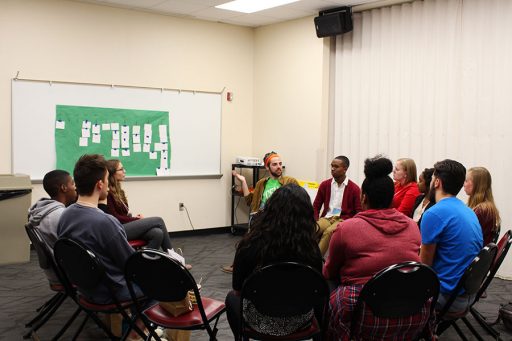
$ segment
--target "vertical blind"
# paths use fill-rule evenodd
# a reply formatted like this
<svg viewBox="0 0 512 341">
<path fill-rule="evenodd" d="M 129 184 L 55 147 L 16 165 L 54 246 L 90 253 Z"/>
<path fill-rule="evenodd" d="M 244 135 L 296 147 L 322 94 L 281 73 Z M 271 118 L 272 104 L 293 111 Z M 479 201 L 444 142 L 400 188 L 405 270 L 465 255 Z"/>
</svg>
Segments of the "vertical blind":
<svg viewBox="0 0 512 341">
<path fill-rule="evenodd" d="M 361 12 L 353 15 L 354 31 L 336 38 L 334 87 L 333 135 L 330 139 L 334 153 L 347 155 L 352 160 L 348 175 L 360 184 L 364 178 L 363 171 L 364 159 L 381 153 L 393 160 L 403 157 L 415 159 L 419 173 L 439 160 L 450 158 L 462 162 L 466 167 L 485 166 L 492 174 L 495 199 L 502 218 L 502 233 L 511 227 L 512 197 L 508 188 L 508 174 L 512 167 L 511 147 L 512 95 L 512 0 L 425 0 Z M 508 257 L 500 270 L 500 276 L 512 278 L 512 257 Z M 462 189 L 459 198 L 467 199 Z"/>
</svg>

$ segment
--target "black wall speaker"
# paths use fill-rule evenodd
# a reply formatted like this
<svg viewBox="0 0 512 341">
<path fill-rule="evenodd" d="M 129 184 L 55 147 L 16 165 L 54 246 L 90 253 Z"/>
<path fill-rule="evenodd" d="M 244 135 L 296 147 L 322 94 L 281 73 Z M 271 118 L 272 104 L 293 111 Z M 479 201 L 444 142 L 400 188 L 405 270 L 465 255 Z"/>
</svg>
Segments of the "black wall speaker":
<svg viewBox="0 0 512 341">
<path fill-rule="evenodd" d="M 352 18 L 351 7 L 340 7 L 320 12 L 319 11 L 319 16 L 314 18 L 315 25 L 317 37 L 321 38 L 329 36 L 334 36 L 348 32 L 352 31 L 353 27 Z"/>
</svg>

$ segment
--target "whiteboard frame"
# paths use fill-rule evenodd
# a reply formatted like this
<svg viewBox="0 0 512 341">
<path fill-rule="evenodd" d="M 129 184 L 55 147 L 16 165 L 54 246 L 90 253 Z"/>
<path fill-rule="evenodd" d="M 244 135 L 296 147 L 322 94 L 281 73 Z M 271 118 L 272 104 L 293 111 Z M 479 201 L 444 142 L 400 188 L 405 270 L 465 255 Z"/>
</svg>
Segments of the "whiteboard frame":
<svg viewBox="0 0 512 341">
<path fill-rule="evenodd" d="M 214 151 L 208 154 L 211 164 L 208 169 L 195 171 L 182 166 L 187 157 L 196 157 L 188 151 L 189 143 L 193 145 L 195 141 L 189 136 L 196 136 L 187 130 L 187 134 L 181 132 L 183 140 L 174 139 L 171 135 L 171 173 L 173 169 L 173 162 L 176 156 L 176 145 L 181 153 L 181 162 L 176 173 L 169 176 L 133 176 L 126 178 L 131 180 L 184 179 L 209 179 L 222 177 L 221 169 L 222 151 L 222 94 L 226 88 L 217 92 L 211 91 L 164 88 L 92 83 L 13 78 L 11 82 L 11 173 L 26 172 L 23 168 L 23 162 L 16 162 L 28 147 L 19 145 L 20 136 L 25 137 L 18 132 L 21 118 L 15 118 L 14 105 L 20 100 L 15 98 L 15 82 L 42 83 L 49 85 L 49 90 L 53 86 L 77 88 L 68 91 L 80 91 L 80 86 L 91 91 L 119 91 L 108 95 L 100 94 L 100 99 L 87 97 L 91 94 L 85 95 L 85 99 L 81 98 L 82 94 L 76 94 L 81 99 L 77 102 L 68 102 L 64 100 L 55 100 L 55 104 L 65 104 L 105 107 L 168 111 L 170 121 L 178 124 L 179 117 L 173 117 L 174 111 L 184 110 L 182 102 L 179 109 L 170 108 L 170 103 L 164 101 L 165 97 L 184 98 L 184 101 L 192 101 L 193 105 L 197 104 L 193 97 L 201 95 L 207 106 L 207 110 L 211 110 L 216 117 L 205 116 L 197 117 L 212 121 L 205 125 L 214 128 L 211 139 L 213 147 L 208 145 Z M 39 183 L 48 169 L 31 168 L 29 172 L 35 183 Z M 154 98 L 152 102 L 143 97 L 135 99 L 131 95 L 124 98 L 123 93 L 134 94 L 139 94 L 139 92 Z M 53 132 L 55 122 L 51 119 L 45 127 Z M 53 151 L 53 161 L 52 170 L 55 166 L 55 151 Z M 52 112 L 46 117 L 50 118 L 56 113 Z M 212 94 L 219 97 L 203 96 Z M 186 143 L 187 151 L 182 149 Z M 175 128 L 171 123 L 170 131 Z M 47 164 L 40 168 L 49 168 Z M 197 142 L 194 148 L 199 148 Z M 46 143 L 50 141 L 39 141 Z M 181 127 L 183 131 L 183 121 Z M 182 144 L 181 150 L 178 148 Z M 218 160 L 214 155 L 218 155 Z"/>
</svg>

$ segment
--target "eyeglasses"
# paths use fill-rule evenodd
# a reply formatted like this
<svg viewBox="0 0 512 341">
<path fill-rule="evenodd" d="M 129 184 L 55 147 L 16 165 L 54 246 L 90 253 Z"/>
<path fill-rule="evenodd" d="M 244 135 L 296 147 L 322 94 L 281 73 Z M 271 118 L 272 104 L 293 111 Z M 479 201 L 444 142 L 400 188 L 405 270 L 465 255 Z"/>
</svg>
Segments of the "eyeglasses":
<svg viewBox="0 0 512 341">
<path fill-rule="evenodd" d="M 125 171 L 125 168 L 120 168 L 115 170 L 117 171 L 115 172 L 124 171 Z"/>
</svg>

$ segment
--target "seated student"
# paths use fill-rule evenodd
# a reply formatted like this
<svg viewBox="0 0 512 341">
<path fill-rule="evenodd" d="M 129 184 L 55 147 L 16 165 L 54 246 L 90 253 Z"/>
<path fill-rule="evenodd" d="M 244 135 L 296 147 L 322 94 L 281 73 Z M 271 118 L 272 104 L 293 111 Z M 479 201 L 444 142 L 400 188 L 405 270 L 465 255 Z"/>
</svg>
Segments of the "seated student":
<svg viewBox="0 0 512 341">
<path fill-rule="evenodd" d="M 499 228 L 500 222 L 500 217 L 499 212 L 494 202 L 492 191 L 492 179 L 488 170 L 483 167 L 473 167 L 468 170 L 464 184 L 464 190 L 469 197 L 468 200 L 468 206 L 473 209 L 479 221 L 483 235 L 483 245 L 487 245 L 493 241 L 493 237 Z"/>
<path fill-rule="evenodd" d="M 349 159 L 345 156 L 338 156 L 331 161 L 331 172 L 332 178 L 322 182 L 319 187 L 313 204 L 315 219 L 318 225 L 318 233 L 320 236 L 319 248 L 323 256 L 327 252 L 331 236 L 340 221 L 350 218 L 361 211 L 360 192 L 360 188 L 346 176 L 350 163 Z M 323 210 L 320 216 L 319 213 L 323 205 Z"/>
<path fill-rule="evenodd" d="M 359 293 L 365 283 L 377 272 L 391 265 L 407 261 L 419 261 L 420 235 L 417 225 L 413 220 L 393 208 L 389 208 L 393 198 L 394 186 L 389 174 L 393 168 L 391 161 L 386 158 L 376 157 L 365 161 L 364 171 L 365 177 L 361 189 L 362 193 L 361 200 L 363 211 L 351 218 L 340 223 L 332 236 L 329 248 L 329 254 L 323 268 L 323 275 L 327 280 L 340 282 L 339 286 L 331 294 L 329 309 L 330 320 L 327 335 L 327 340 L 348 340 L 350 333 L 350 324 L 352 316 Z M 405 339 L 412 339 L 413 335 L 409 335 Z M 411 332 L 415 333 L 415 328 L 411 328 Z"/>
<path fill-rule="evenodd" d="M 423 213 L 435 204 L 435 198 L 431 198 L 430 188 L 430 184 L 432 177 L 434 169 L 432 168 L 425 168 L 423 172 L 420 174 L 418 182 L 418 189 L 421 194 L 417 198 L 414 205 L 413 210 L 411 217 L 420 227 L 421 219 Z"/>
<path fill-rule="evenodd" d="M 316 226 L 313 216 L 313 209 L 308 195 L 304 189 L 295 184 L 288 184 L 276 190 L 268 200 L 264 210 L 255 217 L 251 228 L 238 245 L 234 261 L 232 282 L 233 290 L 226 297 L 226 311 L 229 324 L 236 339 L 238 339 L 240 320 L 240 298 L 238 294 L 245 280 L 257 269 L 275 262 L 286 261 L 300 262 L 311 266 L 321 272 L 322 260 L 314 235 Z M 267 334 L 279 336 L 290 334 L 301 328 L 311 319 L 313 312 L 292 318 L 277 318 L 260 314 L 250 301 L 244 303 L 244 318 L 248 325 L 255 330 Z M 295 237 L 290 241 L 290 235 Z"/>
<path fill-rule="evenodd" d="M 420 195 L 416 181 L 417 175 L 416 166 L 414 160 L 407 158 L 397 159 L 393 172 L 393 178 L 395 181 L 394 195 L 391 207 L 395 208 L 407 216 L 411 216 L 416 198 Z"/>
<path fill-rule="evenodd" d="M 51 198 L 42 198 L 35 203 L 29 210 L 29 222 L 40 231 L 43 238 L 47 245 L 52 249 L 58 238 L 57 233 L 58 223 L 61 215 L 65 208 L 76 201 L 77 195 L 74 181 L 67 171 L 61 170 L 54 170 L 45 174 L 43 181 L 43 187 Z M 45 270 L 48 280 L 52 283 L 58 283 L 57 277 L 53 271 L 49 270 Z"/>
<path fill-rule="evenodd" d="M 436 308 L 441 310 L 467 267 L 481 250 L 483 246 L 482 230 L 475 213 L 460 200 L 456 196 L 464 184 L 466 172 L 465 167 L 457 161 L 447 159 L 435 163 L 433 177 L 431 183 L 431 190 L 435 195 L 436 204 L 423 214 L 421 225 L 422 244 L 420 254 L 422 262 L 432 267 L 438 275 L 441 286 Z M 461 293 L 452 305 L 449 313 L 458 314 L 466 311 L 475 297 Z"/>
<path fill-rule="evenodd" d="M 165 224 L 162 218 L 158 217 L 151 217 L 145 218 L 141 215 L 133 216 L 129 212 L 128 201 L 124 191 L 121 187 L 121 182 L 125 180 L 126 174 L 125 170 L 122 164 L 119 160 L 108 160 L 107 164 L 109 175 L 109 191 L 106 200 L 107 205 L 105 206 L 104 201 L 100 201 L 99 207 L 106 213 L 111 214 L 123 224 L 128 240 L 141 239 L 146 241 L 148 248 L 158 249 L 161 248 L 165 253 L 172 248 L 171 241 Z M 187 268 L 191 270 L 191 266 L 187 264 Z"/>
</svg>

